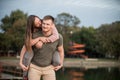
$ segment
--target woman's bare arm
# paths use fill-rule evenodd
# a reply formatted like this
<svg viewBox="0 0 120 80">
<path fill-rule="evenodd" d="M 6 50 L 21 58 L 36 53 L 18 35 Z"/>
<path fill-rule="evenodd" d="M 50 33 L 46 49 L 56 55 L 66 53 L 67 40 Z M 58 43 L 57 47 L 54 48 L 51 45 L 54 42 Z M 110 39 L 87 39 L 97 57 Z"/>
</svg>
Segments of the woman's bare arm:
<svg viewBox="0 0 120 80">
<path fill-rule="evenodd" d="M 48 36 L 47 41 L 49 42 L 53 42 L 57 40 L 58 38 L 59 40 L 59 35 L 57 30 L 54 24 L 53 23 L 52 34 L 49 38 Z"/>
<path fill-rule="evenodd" d="M 34 45 L 37 44 L 37 42 L 39 42 L 41 38 L 42 37 L 37 37 L 39 38 L 31 39 L 30 43 L 32 47 Z"/>
<path fill-rule="evenodd" d="M 59 40 L 59 35 L 57 30 L 54 24 L 53 23 L 52 30 L 52 35 L 49 37 L 39 37 L 40 39 L 40 41 L 36 43 L 36 47 L 39 48 L 41 48 L 43 44 L 44 43 L 53 42 L 57 40 L 58 38 Z"/>
<path fill-rule="evenodd" d="M 54 24 L 53 23 L 52 30 L 52 35 L 48 37 L 41 37 L 40 39 L 43 43 L 52 42 L 53 42 L 59 39 L 59 34 Z"/>
</svg>

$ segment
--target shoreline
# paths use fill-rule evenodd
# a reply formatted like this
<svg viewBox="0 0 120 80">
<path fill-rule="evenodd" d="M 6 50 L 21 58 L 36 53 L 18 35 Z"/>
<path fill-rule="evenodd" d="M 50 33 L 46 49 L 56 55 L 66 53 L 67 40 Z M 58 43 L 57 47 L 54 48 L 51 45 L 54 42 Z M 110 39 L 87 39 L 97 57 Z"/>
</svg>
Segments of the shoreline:
<svg viewBox="0 0 120 80">
<path fill-rule="evenodd" d="M 69 59 L 64 62 L 65 65 L 63 66 L 68 67 L 72 67 L 79 68 L 80 67 L 89 69 L 87 68 L 96 68 L 109 67 L 120 67 L 120 62 L 119 61 L 109 60 L 104 60 L 93 58 L 89 58 L 87 59 L 78 59 L 80 60 L 76 59 L 70 60 Z"/>
<path fill-rule="evenodd" d="M 72 67 L 77 68 L 82 67 L 89 68 L 93 68 L 108 67 L 120 67 L 120 62 L 119 61 L 111 60 L 106 60 L 108 59 L 105 60 L 94 58 L 83 59 L 73 58 L 65 58 L 64 62 L 64 66 L 62 67 Z M 15 58 L 17 59 L 0 59 L 0 65 L 13 66 L 20 67 L 19 64 L 19 59 Z"/>
</svg>

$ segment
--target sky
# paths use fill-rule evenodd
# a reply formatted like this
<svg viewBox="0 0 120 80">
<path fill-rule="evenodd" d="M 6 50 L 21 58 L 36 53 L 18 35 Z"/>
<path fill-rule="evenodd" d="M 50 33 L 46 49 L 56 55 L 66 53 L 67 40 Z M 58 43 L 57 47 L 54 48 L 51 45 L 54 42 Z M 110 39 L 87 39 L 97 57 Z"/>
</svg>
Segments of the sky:
<svg viewBox="0 0 120 80">
<path fill-rule="evenodd" d="M 23 11 L 23 12 L 28 14 L 29 15 L 33 14 L 39 16 L 41 18 L 42 18 L 46 15 L 52 15 L 53 17 L 57 17 L 58 14 L 65 12 L 70 14 L 79 18 L 81 22 L 79 25 L 81 28 L 81 26 L 85 26 L 87 27 L 91 26 L 96 27 L 94 28 L 100 27 L 101 24 L 111 24 L 111 23 L 116 21 L 120 21 L 120 0 L 0 0 L 0 20 L 6 16 L 4 15 L 10 15 L 11 11 L 14 11 L 18 9 Z"/>
</svg>

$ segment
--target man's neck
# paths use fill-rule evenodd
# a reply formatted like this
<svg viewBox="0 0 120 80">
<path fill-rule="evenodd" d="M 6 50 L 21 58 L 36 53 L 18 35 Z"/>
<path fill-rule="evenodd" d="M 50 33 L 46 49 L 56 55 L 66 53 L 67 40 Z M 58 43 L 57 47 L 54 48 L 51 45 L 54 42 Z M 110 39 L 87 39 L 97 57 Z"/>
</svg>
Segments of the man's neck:
<svg viewBox="0 0 120 80">
<path fill-rule="evenodd" d="M 53 33 L 51 31 L 45 32 L 43 30 L 43 35 L 47 37 L 51 35 Z"/>
</svg>

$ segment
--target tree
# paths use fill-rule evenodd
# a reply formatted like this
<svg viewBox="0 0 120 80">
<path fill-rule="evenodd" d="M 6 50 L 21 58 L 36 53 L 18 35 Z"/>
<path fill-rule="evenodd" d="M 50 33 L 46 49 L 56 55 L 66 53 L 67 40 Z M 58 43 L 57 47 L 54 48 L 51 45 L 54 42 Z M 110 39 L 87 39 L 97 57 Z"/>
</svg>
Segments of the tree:
<svg viewBox="0 0 120 80">
<path fill-rule="evenodd" d="M 59 15 L 58 13 L 56 20 L 56 24 L 59 25 L 57 24 L 64 26 L 77 26 L 80 22 L 79 18 L 78 18 L 75 16 L 73 16 L 68 13 L 60 13 Z"/>
<path fill-rule="evenodd" d="M 97 51 L 102 53 L 106 55 L 106 57 L 111 57 L 109 58 L 114 57 L 118 59 L 120 56 L 119 45 L 120 47 L 120 33 L 119 35 L 120 27 L 120 22 L 118 21 L 116 22 L 115 22 L 111 24 L 106 24 L 99 26 L 101 27 L 97 29 L 97 33 L 96 38 L 99 42 L 99 45 Z"/>
<path fill-rule="evenodd" d="M 9 17 L 7 14 L 1 21 L 2 23 L 0 26 L 3 32 L 4 37 L 4 41 L 1 42 L 4 43 L 4 47 L 5 45 L 7 52 L 9 50 L 13 50 L 17 52 L 18 51 L 20 50 L 23 44 L 24 39 L 23 41 L 25 29 L 27 17 L 27 14 L 24 13 L 20 10 L 15 10 L 17 11 L 12 11 Z M 2 39 L 2 36 L 1 37 Z"/>
<path fill-rule="evenodd" d="M 63 34 L 65 34 L 69 33 L 69 29 L 67 28 L 72 27 L 77 27 L 77 26 L 80 22 L 79 18 L 78 18 L 75 16 L 71 15 L 68 13 L 61 13 L 59 14 L 58 14 L 55 20 L 56 20 L 56 25 L 57 25 L 59 29 L 57 30 L 61 30 Z"/>
<path fill-rule="evenodd" d="M 57 28 L 59 32 L 63 35 L 64 41 L 65 52 L 66 51 L 68 51 L 68 47 L 70 40 L 70 34 L 71 36 L 70 31 L 71 31 L 75 32 L 79 30 L 80 30 L 80 28 L 76 26 L 80 23 L 80 21 L 77 17 L 72 15 L 68 13 L 60 13 L 60 15 L 59 13 L 55 19 L 56 21 L 55 20 Z"/>
<path fill-rule="evenodd" d="M 81 27 L 80 31 L 73 33 L 72 37 L 73 35 L 72 39 L 77 43 L 81 44 L 85 44 L 86 45 L 85 48 L 86 51 L 85 52 L 86 54 L 92 56 L 90 57 L 94 56 L 94 53 L 96 53 L 96 46 L 97 42 L 95 38 L 96 30 L 97 29 L 95 29 L 91 26 L 92 27 L 87 27 L 89 28 L 82 26 L 84 27 Z"/>
</svg>

